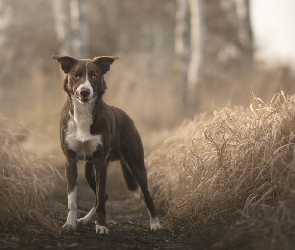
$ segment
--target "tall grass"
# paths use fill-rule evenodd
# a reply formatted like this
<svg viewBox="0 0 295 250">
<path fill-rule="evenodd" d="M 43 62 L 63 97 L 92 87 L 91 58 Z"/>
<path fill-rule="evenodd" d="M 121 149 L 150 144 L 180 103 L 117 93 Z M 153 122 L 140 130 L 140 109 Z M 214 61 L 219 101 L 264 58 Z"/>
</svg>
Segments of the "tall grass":
<svg viewBox="0 0 295 250">
<path fill-rule="evenodd" d="M 157 207 L 161 208 L 166 214 L 166 221 L 173 224 L 181 222 L 181 224 L 191 226 L 205 224 L 229 215 L 235 216 L 238 212 L 242 222 L 239 233 L 232 232 L 224 242 L 220 242 L 215 245 L 217 249 L 237 241 L 250 238 L 253 245 L 266 249 L 281 247 L 290 247 L 295 241 L 295 143 L 295 95 L 288 97 L 282 93 L 274 95 L 269 106 L 257 97 L 248 109 L 242 108 L 224 109 L 211 115 L 202 114 L 197 116 L 192 120 L 185 121 L 180 128 L 176 131 L 176 135 L 166 140 L 160 148 L 152 153 L 147 159 L 148 170 L 152 193 Z"/>
<path fill-rule="evenodd" d="M 60 173 L 48 163 L 48 159 L 39 159 L 35 156 L 26 152 L 18 141 L 31 133 L 21 126 L 16 126 L 10 121 L 0 114 L 0 198 L 1 202 L 0 209 L 0 232 L 9 233 L 23 233 L 40 232 L 52 234 L 57 234 L 57 228 L 55 224 L 48 216 L 52 203 L 50 197 L 51 193 L 54 189 L 56 180 L 60 180 Z"/>
</svg>

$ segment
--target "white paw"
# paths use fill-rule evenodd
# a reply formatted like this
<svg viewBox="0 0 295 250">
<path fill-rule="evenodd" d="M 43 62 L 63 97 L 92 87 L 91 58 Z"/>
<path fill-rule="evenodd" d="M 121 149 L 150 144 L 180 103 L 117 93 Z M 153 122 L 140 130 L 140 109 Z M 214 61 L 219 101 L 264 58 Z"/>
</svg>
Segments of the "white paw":
<svg viewBox="0 0 295 250">
<path fill-rule="evenodd" d="M 152 218 L 150 222 L 151 231 L 155 231 L 162 228 L 162 224 L 161 226 L 160 222 L 158 218 Z"/>
<path fill-rule="evenodd" d="M 77 225 L 78 224 L 86 225 L 89 224 L 91 220 L 85 219 L 84 220 L 84 216 L 83 218 L 79 218 L 77 221 Z"/>
<path fill-rule="evenodd" d="M 95 207 L 93 207 L 88 214 L 83 217 L 78 219 L 77 222 L 79 224 L 86 225 L 90 223 L 95 215 Z"/>
<path fill-rule="evenodd" d="M 97 233 L 101 235 L 103 235 L 107 234 L 107 236 L 110 232 L 105 226 L 101 226 L 95 222 L 96 226 L 96 233 Z"/>
<path fill-rule="evenodd" d="M 75 231 L 76 230 L 76 226 L 78 225 L 74 224 L 65 223 L 62 227 L 62 230 L 65 232 Z"/>
</svg>

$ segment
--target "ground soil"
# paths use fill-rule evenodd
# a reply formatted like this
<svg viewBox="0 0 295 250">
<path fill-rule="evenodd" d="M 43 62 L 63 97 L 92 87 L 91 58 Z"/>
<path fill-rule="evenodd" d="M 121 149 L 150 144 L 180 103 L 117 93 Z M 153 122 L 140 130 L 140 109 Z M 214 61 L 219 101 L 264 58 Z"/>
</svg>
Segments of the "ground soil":
<svg viewBox="0 0 295 250">
<path fill-rule="evenodd" d="M 66 233 L 61 232 L 58 237 L 45 237 L 31 238 L 15 236 L 8 236 L 6 240 L 0 239 L 0 249 L 202 249 L 209 243 L 202 239 L 198 240 L 195 235 L 183 228 L 173 229 L 165 224 L 164 218 L 160 217 L 161 222 L 164 226 L 163 229 L 151 232 L 149 225 L 149 218 L 145 209 L 140 211 L 138 207 L 140 200 L 136 199 L 131 193 L 127 191 L 121 179 L 120 173 L 111 173 L 108 177 L 107 191 L 109 198 L 106 204 L 107 218 L 107 226 L 110 231 L 109 235 L 100 236 L 95 233 L 95 224 L 93 222 L 86 226 L 79 226 L 75 232 Z M 78 217 L 84 216 L 90 210 L 94 203 L 94 194 L 84 179 L 83 177 L 78 183 L 78 198 L 77 200 L 79 212 Z M 61 204 L 60 214 L 57 215 L 60 221 L 60 228 L 66 219 L 67 209 L 66 205 L 67 203 L 66 190 L 56 195 L 56 200 Z"/>
</svg>

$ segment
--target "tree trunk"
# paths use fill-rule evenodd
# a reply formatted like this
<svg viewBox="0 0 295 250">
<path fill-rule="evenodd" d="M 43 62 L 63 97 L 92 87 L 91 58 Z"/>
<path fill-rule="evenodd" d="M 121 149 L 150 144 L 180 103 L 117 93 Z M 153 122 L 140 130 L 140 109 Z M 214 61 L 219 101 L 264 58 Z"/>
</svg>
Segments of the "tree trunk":
<svg viewBox="0 0 295 250">
<path fill-rule="evenodd" d="M 248 50 L 247 53 L 250 60 L 250 63 L 252 63 L 253 59 L 254 51 L 253 40 L 253 34 L 251 18 L 251 5 L 250 0 L 244 0 L 244 2 L 246 10 L 246 18 L 245 23 L 248 40 L 248 47 L 247 45 Z"/>
<path fill-rule="evenodd" d="M 60 45 L 59 54 L 62 55 L 71 55 L 71 29 L 69 21 L 69 17 L 68 8 L 67 4 L 68 2 L 64 0 L 52 0 L 52 4 L 55 23 L 55 29 L 57 37 L 58 42 L 59 41 Z"/>
<path fill-rule="evenodd" d="M 185 37 L 185 33 L 187 32 L 188 28 L 188 24 L 186 20 L 186 19 L 188 12 L 188 0 L 177 0 L 176 3 L 176 8 L 175 19 L 176 23 L 175 28 L 175 38 L 174 47 L 175 55 L 180 58 L 185 57 L 187 49 L 187 45 Z"/>
<path fill-rule="evenodd" d="M 80 27 L 80 15 L 79 4 L 79 0 L 71 0 L 69 1 L 70 5 L 70 15 L 72 38 L 71 45 L 73 54 L 71 55 L 78 58 L 80 58 L 80 48 L 81 48 L 79 32 Z"/>
<path fill-rule="evenodd" d="M 86 17 L 87 9 L 86 10 L 87 5 L 86 1 L 80 0 L 79 0 L 80 4 L 80 26 L 79 30 L 80 40 L 80 57 L 83 58 L 88 58 L 89 54 L 88 48 L 89 46 L 88 26 L 88 25 L 86 21 Z"/>
<path fill-rule="evenodd" d="M 201 80 L 204 57 L 204 38 L 205 34 L 204 30 L 203 5 L 203 0 L 189 0 L 190 14 L 190 20 L 191 30 L 190 34 L 191 42 L 191 48 L 189 65 L 187 75 L 187 100 L 189 105 L 195 106 L 198 100 L 197 95 L 199 81 Z"/>
<path fill-rule="evenodd" d="M 70 11 L 71 21 L 72 35 L 73 39 L 72 42 L 72 46 L 73 56 L 77 57 L 78 58 L 84 58 L 88 56 L 88 33 L 87 26 L 85 18 L 85 1 L 77 0 L 70 0 Z"/>
<path fill-rule="evenodd" d="M 244 56 L 247 60 L 246 63 L 251 67 L 253 59 L 254 50 L 253 41 L 253 35 L 251 19 L 251 9 L 250 0 L 236 0 L 237 6 L 237 11 L 238 17 L 240 21 L 239 28 L 239 38 L 243 47 Z"/>
<path fill-rule="evenodd" d="M 189 48 L 188 33 L 189 29 L 188 16 L 188 0 L 177 0 L 176 3 L 175 21 L 174 40 L 174 47 L 175 61 L 174 68 L 176 76 L 175 79 L 177 88 L 177 92 L 182 96 L 183 102 L 185 102 L 186 96 L 186 81 L 187 73 Z"/>
<path fill-rule="evenodd" d="M 88 33 L 87 26 L 85 18 L 85 8 L 86 4 L 85 1 L 79 0 L 52 0 L 52 4 L 54 17 L 55 21 L 55 27 L 57 38 L 60 44 L 60 48 L 59 53 L 62 55 L 70 55 L 79 58 L 86 58 L 88 55 Z"/>
</svg>

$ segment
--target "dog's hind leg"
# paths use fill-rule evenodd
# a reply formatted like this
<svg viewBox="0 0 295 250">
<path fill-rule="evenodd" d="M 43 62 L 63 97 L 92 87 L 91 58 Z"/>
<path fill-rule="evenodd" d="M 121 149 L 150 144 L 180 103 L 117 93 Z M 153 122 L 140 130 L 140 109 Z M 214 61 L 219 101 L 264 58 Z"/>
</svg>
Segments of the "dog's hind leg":
<svg viewBox="0 0 295 250">
<path fill-rule="evenodd" d="M 144 164 L 143 153 L 140 157 L 141 154 L 137 155 L 129 155 L 130 150 L 124 154 L 120 152 L 120 159 L 121 157 L 123 175 L 126 184 L 129 189 L 134 192 L 136 187 L 134 178 L 135 178 L 142 191 L 147 208 L 150 219 L 150 226 L 152 231 L 158 230 L 158 229 L 162 228 L 158 218 L 157 218 L 152 198 L 151 197 L 148 188 L 147 174 L 146 169 Z"/>
<path fill-rule="evenodd" d="M 85 176 L 88 183 L 92 190 L 96 193 L 96 185 L 94 167 L 93 163 L 90 161 L 86 161 L 84 165 L 85 172 Z M 83 217 L 78 219 L 77 222 L 79 224 L 87 225 L 88 224 L 92 221 L 96 213 L 96 209 L 95 204 L 90 211 Z M 107 201 L 108 197 L 107 193 L 106 195 L 105 193 L 105 201 Z"/>
</svg>

